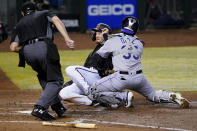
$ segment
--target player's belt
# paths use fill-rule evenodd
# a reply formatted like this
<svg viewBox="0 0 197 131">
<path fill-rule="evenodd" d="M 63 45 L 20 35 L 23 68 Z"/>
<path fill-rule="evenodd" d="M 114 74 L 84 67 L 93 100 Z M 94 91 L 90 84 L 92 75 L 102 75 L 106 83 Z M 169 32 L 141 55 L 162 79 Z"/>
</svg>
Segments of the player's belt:
<svg viewBox="0 0 197 131">
<path fill-rule="evenodd" d="M 35 38 L 37 39 L 28 40 L 28 44 L 32 44 L 37 42 L 40 41 L 44 41 L 46 39 L 42 38 Z"/>
<path fill-rule="evenodd" d="M 125 71 L 119 71 L 120 74 L 130 75 L 129 74 L 129 72 Z M 143 72 L 142 70 L 139 70 L 135 72 L 135 74 L 139 74 Z M 131 74 L 133 74 L 133 72 L 130 73 Z"/>
</svg>

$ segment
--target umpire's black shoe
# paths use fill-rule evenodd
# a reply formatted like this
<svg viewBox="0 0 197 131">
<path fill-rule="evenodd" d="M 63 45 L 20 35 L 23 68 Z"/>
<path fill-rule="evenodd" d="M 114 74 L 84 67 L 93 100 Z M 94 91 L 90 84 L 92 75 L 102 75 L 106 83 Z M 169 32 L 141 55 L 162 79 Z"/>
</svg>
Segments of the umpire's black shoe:
<svg viewBox="0 0 197 131">
<path fill-rule="evenodd" d="M 52 105 L 51 106 L 52 110 L 56 112 L 56 114 L 60 117 L 62 117 L 65 111 L 67 110 L 65 106 L 64 108 L 64 105 L 60 102 L 57 103 Z"/>
<path fill-rule="evenodd" d="M 33 111 L 31 113 L 32 115 L 41 119 L 42 120 L 46 121 L 55 120 L 55 117 L 51 115 L 48 111 L 49 110 L 44 109 L 42 106 L 36 105 L 35 104 Z"/>
</svg>

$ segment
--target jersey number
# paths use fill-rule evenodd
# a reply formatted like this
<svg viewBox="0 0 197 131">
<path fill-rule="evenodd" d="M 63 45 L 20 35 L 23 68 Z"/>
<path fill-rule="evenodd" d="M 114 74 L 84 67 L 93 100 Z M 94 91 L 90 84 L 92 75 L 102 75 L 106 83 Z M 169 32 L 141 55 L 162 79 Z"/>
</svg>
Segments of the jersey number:
<svg viewBox="0 0 197 131">
<path fill-rule="evenodd" d="M 123 55 L 123 58 L 126 59 L 130 59 L 132 55 L 131 54 L 132 53 L 128 53 L 128 55 Z M 140 59 L 139 58 L 139 56 L 137 56 L 133 55 L 133 58 L 136 60 Z"/>
<path fill-rule="evenodd" d="M 139 60 L 140 57 L 136 55 L 132 55 L 131 53 L 126 54 L 128 55 L 123 55 L 123 58 L 126 59 L 130 59 L 132 56 L 135 60 Z M 128 42 L 122 38 L 120 38 L 122 43 L 124 44 Z M 127 46 L 124 45 L 120 48 L 122 49 Z M 132 43 L 136 40 L 134 40 L 130 43 L 133 44 L 135 43 Z M 139 47 L 135 46 L 133 46 L 137 49 Z"/>
</svg>

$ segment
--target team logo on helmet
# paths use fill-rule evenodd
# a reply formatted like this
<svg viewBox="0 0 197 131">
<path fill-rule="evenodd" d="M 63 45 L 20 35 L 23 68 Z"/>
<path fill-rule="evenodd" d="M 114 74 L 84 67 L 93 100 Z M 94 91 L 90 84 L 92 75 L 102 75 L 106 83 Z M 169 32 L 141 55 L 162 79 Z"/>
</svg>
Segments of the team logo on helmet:
<svg viewBox="0 0 197 131">
<path fill-rule="evenodd" d="M 134 31 L 133 30 L 132 27 L 134 24 L 134 23 L 138 22 L 134 19 L 130 18 L 128 20 L 128 26 L 124 28 Z"/>
<path fill-rule="evenodd" d="M 135 35 L 137 31 L 139 26 L 139 22 L 138 22 L 137 18 L 130 16 L 128 16 L 124 18 L 122 22 L 121 29 L 122 27 L 121 32 L 131 35 Z"/>
</svg>

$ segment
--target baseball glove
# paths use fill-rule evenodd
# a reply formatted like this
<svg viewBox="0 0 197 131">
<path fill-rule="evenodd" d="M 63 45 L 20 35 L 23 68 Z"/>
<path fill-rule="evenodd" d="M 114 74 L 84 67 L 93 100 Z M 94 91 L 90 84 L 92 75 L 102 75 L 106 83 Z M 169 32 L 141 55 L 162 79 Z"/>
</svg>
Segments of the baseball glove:
<svg viewBox="0 0 197 131">
<path fill-rule="evenodd" d="M 99 75 L 102 77 L 104 77 L 114 73 L 114 70 L 98 70 Z"/>
</svg>

